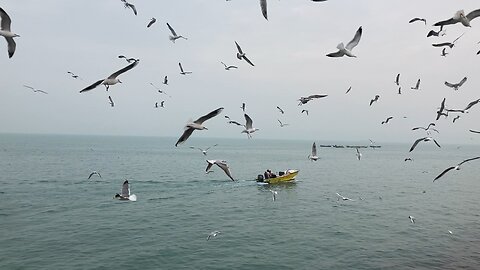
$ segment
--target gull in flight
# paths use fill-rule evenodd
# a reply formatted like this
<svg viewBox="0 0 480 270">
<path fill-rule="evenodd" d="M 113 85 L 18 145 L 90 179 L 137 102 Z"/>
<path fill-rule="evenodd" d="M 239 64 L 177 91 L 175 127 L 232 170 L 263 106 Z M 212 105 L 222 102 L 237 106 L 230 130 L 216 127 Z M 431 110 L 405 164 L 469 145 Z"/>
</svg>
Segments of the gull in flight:
<svg viewBox="0 0 480 270">
<path fill-rule="evenodd" d="M 441 21 L 438 22 L 433 25 L 435 26 L 441 26 L 446 25 L 455 24 L 459 22 L 463 25 L 467 27 L 471 27 L 470 22 L 475 18 L 479 16 L 480 16 L 480 9 L 478 9 L 473 11 L 466 15 L 465 14 L 464 10 L 460 10 L 455 13 L 453 17 L 447 20 Z"/>
<path fill-rule="evenodd" d="M 410 215 L 411 216 L 408 216 L 410 220 L 411 223 L 415 223 L 415 217 L 414 217 Z"/>
<path fill-rule="evenodd" d="M 168 76 L 165 76 L 163 82 L 163 84 L 168 85 Z"/>
<path fill-rule="evenodd" d="M 410 88 L 413 90 L 419 90 L 419 88 L 421 80 L 419 79 L 418 79 L 415 86 Z"/>
<path fill-rule="evenodd" d="M 430 127 L 435 126 L 435 123 L 431 122 L 433 123 L 431 123 L 426 127 L 428 128 L 422 127 L 415 127 L 411 129 L 414 130 L 422 129 L 428 132 L 429 132 L 430 129 L 437 132 L 438 133 L 439 133 L 437 129 L 432 128 Z"/>
<path fill-rule="evenodd" d="M 300 112 L 302 113 L 306 113 L 307 117 L 309 113 L 309 111 L 304 109 Z"/>
<path fill-rule="evenodd" d="M 328 57 L 341 57 L 345 55 L 349 56 L 350 57 L 357 57 L 351 53 L 352 49 L 357 46 L 360 40 L 362 33 L 362 27 L 360 26 L 358 30 L 357 30 L 353 39 L 345 46 L 344 46 L 343 42 L 338 45 L 337 46 L 338 51 L 336 52 L 327 54 Z"/>
<path fill-rule="evenodd" d="M 121 200 L 125 200 L 136 201 L 137 199 L 136 195 L 130 193 L 130 189 L 128 180 L 125 180 L 122 186 L 122 189 L 120 194 L 117 193 L 114 197 L 115 198 Z"/>
<path fill-rule="evenodd" d="M 265 0 L 260 0 L 260 2 L 261 10 L 262 14 L 266 20 L 268 20 L 267 11 L 267 1 Z"/>
<path fill-rule="evenodd" d="M 390 120 L 394 117 L 392 116 L 389 117 L 384 121 L 381 122 L 381 124 L 387 124 L 389 121 Z"/>
<path fill-rule="evenodd" d="M 219 231 L 214 231 L 210 233 L 207 237 L 207 241 L 211 239 L 209 238 L 215 237 L 220 234 L 222 233 Z"/>
<path fill-rule="evenodd" d="M 434 182 L 443 176 L 448 172 L 455 169 L 456 170 L 460 170 L 460 166 L 465 163 L 471 161 L 475 160 L 480 159 L 480 156 L 478 157 L 471 158 L 464 160 L 455 166 L 452 166 L 446 169 L 437 176 L 433 181 Z"/>
<path fill-rule="evenodd" d="M 222 107 L 211 112 L 206 115 L 202 116 L 196 120 L 187 124 L 185 127 L 185 130 L 181 136 L 176 143 L 175 146 L 179 146 L 177 145 L 183 143 L 190 137 L 194 130 L 208 130 L 207 128 L 202 125 L 202 123 L 216 116 L 222 112 L 224 108 Z"/>
<path fill-rule="evenodd" d="M 197 149 L 201 151 L 203 155 L 207 156 L 205 155 L 207 155 L 207 151 L 211 148 L 216 146 L 219 144 L 215 144 L 212 146 L 208 147 L 205 149 L 203 149 L 198 147 L 190 146 L 191 149 Z"/>
<path fill-rule="evenodd" d="M 399 81 L 400 77 L 400 73 L 398 73 L 395 80 L 395 84 L 398 86 L 400 86 L 400 82 Z"/>
<path fill-rule="evenodd" d="M 453 123 L 456 123 L 454 122 L 460 118 L 460 115 L 457 115 L 457 116 L 453 118 Z"/>
<path fill-rule="evenodd" d="M 446 98 L 444 98 L 441 103 L 441 105 L 438 111 L 436 112 L 437 114 L 436 120 L 438 120 L 442 114 L 443 115 L 448 116 L 448 114 L 443 113 L 443 111 L 445 108 L 445 104 Z"/>
<path fill-rule="evenodd" d="M 349 200 L 350 201 L 354 201 L 354 200 L 347 197 L 343 196 L 338 193 L 335 194 L 339 197 L 338 200 L 340 199 L 340 198 L 345 201 Z"/>
<path fill-rule="evenodd" d="M 356 155 L 358 160 L 360 161 L 362 156 L 362 154 L 360 152 L 358 147 L 356 147 Z"/>
<path fill-rule="evenodd" d="M 236 55 L 239 60 L 242 60 L 243 59 L 252 66 L 254 66 L 254 64 L 247 58 L 245 53 L 242 50 L 239 44 L 235 41 L 236 46 L 238 51 Z"/>
<path fill-rule="evenodd" d="M 11 20 L 9 16 L 5 11 L 4 9 L 0 7 L 0 36 L 2 36 L 6 38 L 9 58 L 11 58 L 14 54 L 16 48 L 16 44 L 13 38 L 17 37 L 21 37 L 19 35 L 12 32 L 11 31 Z"/>
<path fill-rule="evenodd" d="M 147 28 L 149 28 L 156 22 L 156 18 L 152 17 L 147 25 Z"/>
<path fill-rule="evenodd" d="M 446 42 L 434 44 L 432 44 L 432 46 L 436 47 L 440 47 L 447 46 L 445 47 L 453 48 L 455 46 L 455 42 L 459 40 L 465 33 L 464 33 L 461 35 L 453 41 L 451 42 Z"/>
<path fill-rule="evenodd" d="M 446 57 L 449 53 L 446 52 L 446 48 L 443 48 L 442 51 L 441 55 L 442 57 Z"/>
<path fill-rule="evenodd" d="M 244 103 L 241 104 L 243 105 L 239 108 L 241 108 L 244 113 L 245 111 L 246 104 Z"/>
<path fill-rule="evenodd" d="M 179 61 L 179 66 L 181 71 L 180 74 L 183 75 L 191 74 L 193 72 L 189 71 L 184 71 L 184 70 L 181 63 Z"/>
<path fill-rule="evenodd" d="M 460 86 L 461 87 L 467 80 L 467 77 L 465 77 L 458 83 L 450 83 L 446 81 L 445 80 L 445 85 L 454 89 L 454 90 L 458 90 Z"/>
<path fill-rule="evenodd" d="M 246 133 L 248 138 L 252 138 L 251 132 L 252 133 L 260 129 L 256 128 L 253 128 L 253 120 L 246 114 L 244 114 L 245 120 L 246 120 L 245 129 L 240 133 Z"/>
<path fill-rule="evenodd" d="M 478 100 L 475 100 L 469 103 L 464 110 L 466 112 L 472 107 L 480 102 L 480 99 L 476 99 Z"/>
<path fill-rule="evenodd" d="M 426 26 L 426 19 L 423 18 L 419 18 L 417 17 L 412 19 L 408 22 L 410 23 L 413 23 L 417 21 L 423 21 Z"/>
<path fill-rule="evenodd" d="M 89 176 L 88 179 L 90 179 L 93 175 L 97 175 L 101 178 L 103 177 L 100 175 L 101 174 L 96 171 L 92 171 Z"/>
<path fill-rule="evenodd" d="M 439 31 L 430 30 L 428 34 L 427 33 L 427 37 L 434 36 L 438 37 L 439 36 L 444 36 L 446 31 L 443 30 L 443 25 L 441 25 Z"/>
<path fill-rule="evenodd" d="M 418 143 L 423 141 L 424 142 L 433 141 L 439 148 L 441 147 L 436 140 L 431 137 L 423 137 L 425 138 L 421 138 L 417 139 L 411 147 L 409 151 L 410 152 L 412 152 L 414 150 Z"/>
<path fill-rule="evenodd" d="M 124 3 L 124 7 L 127 8 L 133 9 L 132 10 L 135 16 L 136 14 L 137 16 L 137 11 L 134 5 L 130 3 L 125 0 L 120 0 Z"/>
<path fill-rule="evenodd" d="M 269 190 L 272 194 L 272 200 L 275 201 L 276 199 L 276 195 L 278 195 L 278 192 L 270 189 Z"/>
<path fill-rule="evenodd" d="M 350 86 L 345 93 L 346 94 L 347 94 L 351 91 L 352 87 Z"/>
<path fill-rule="evenodd" d="M 276 107 L 282 115 L 283 113 L 284 115 L 284 110 L 282 109 L 278 106 L 276 106 Z"/>
<path fill-rule="evenodd" d="M 226 162 L 227 161 L 213 160 L 206 160 L 207 162 L 207 167 L 205 171 L 208 172 L 214 164 L 221 168 L 229 178 L 233 181 L 235 181 L 231 174 L 230 170 Z"/>
<path fill-rule="evenodd" d="M 375 95 L 374 100 L 373 98 L 370 102 L 370 106 L 375 102 L 377 102 L 380 96 L 379 95 Z"/>
<path fill-rule="evenodd" d="M 129 58 L 123 55 L 119 55 L 118 58 L 122 59 L 122 58 L 126 60 L 128 62 L 126 63 L 131 63 L 135 61 L 138 61 L 138 59 L 133 58 Z"/>
<path fill-rule="evenodd" d="M 80 93 L 86 92 L 91 90 L 102 84 L 104 85 L 107 91 L 108 91 L 110 85 L 114 85 L 122 82 L 116 77 L 118 76 L 127 71 L 128 71 L 136 66 L 139 62 L 139 60 L 137 60 L 125 67 L 115 72 L 108 77 L 109 78 L 99 80 L 91 85 L 81 90 Z"/>
<path fill-rule="evenodd" d="M 399 86 L 398 90 L 398 94 L 401 94 L 401 87 Z"/>
<path fill-rule="evenodd" d="M 480 131 L 476 131 L 476 130 L 469 129 L 470 132 L 480 134 Z"/>
<path fill-rule="evenodd" d="M 279 120 L 277 118 L 278 123 L 279 121 L 280 127 L 284 127 L 290 125 L 287 123 L 283 123 Z"/>
<path fill-rule="evenodd" d="M 244 125 L 236 121 L 232 120 L 231 120 L 227 122 L 229 123 L 227 124 L 234 124 L 238 126 L 244 126 Z"/>
<path fill-rule="evenodd" d="M 154 87 L 159 93 L 164 94 L 170 97 L 172 97 L 166 93 L 166 92 L 162 90 L 158 87 L 152 83 L 149 84 Z"/>
<path fill-rule="evenodd" d="M 67 71 L 67 74 L 70 74 L 72 78 L 76 79 L 79 78 L 81 79 L 79 76 L 70 71 Z"/>
<path fill-rule="evenodd" d="M 39 89 L 34 89 L 36 88 L 27 85 L 23 85 L 24 87 L 30 89 L 34 92 L 42 93 L 44 94 L 48 94 L 48 93 L 44 91 Z"/>
<path fill-rule="evenodd" d="M 320 158 L 317 155 L 317 149 L 315 141 L 312 146 L 311 153 L 312 154 L 307 157 L 312 161 L 316 161 Z"/>
<path fill-rule="evenodd" d="M 177 35 L 175 31 L 170 25 L 171 24 L 167 23 L 167 27 L 168 27 L 172 35 L 168 37 L 174 44 L 177 39 L 182 38 L 186 40 L 187 40 L 187 38 L 180 35 Z"/>
<path fill-rule="evenodd" d="M 312 100 L 316 98 L 323 98 L 329 96 L 327 95 L 321 95 L 315 94 L 317 95 L 311 95 L 307 97 L 300 97 L 300 99 L 297 99 L 300 101 L 298 105 L 299 106 L 300 106 L 307 103 Z"/>
<path fill-rule="evenodd" d="M 112 96 L 108 96 L 109 102 L 109 104 L 112 106 L 110 107 L 114 107 L 114 102 L 111 97 Z"/>
<path fill-rule="evenodd" d="M 235 69 L 239 68 L 237 66 L 229 65 L 227 66 L 224 62 L 220 62 L 224 65 L 224 69 L 227 70 L 229 70 L 233 68 Z"/>
</svg>

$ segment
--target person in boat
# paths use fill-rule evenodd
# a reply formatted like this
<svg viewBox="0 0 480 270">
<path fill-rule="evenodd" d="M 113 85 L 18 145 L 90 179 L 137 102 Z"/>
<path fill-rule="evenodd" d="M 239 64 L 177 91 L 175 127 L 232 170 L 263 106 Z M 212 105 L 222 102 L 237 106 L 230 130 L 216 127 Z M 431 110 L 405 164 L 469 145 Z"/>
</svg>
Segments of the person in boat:
<svg viewBox="0 0 480 270">
<path fill-rule="evenodd" d="M 269 174 L 268 170 L 264 172 L 264 179 L 268 179 L 269 178 Z"/>
<path fill-rule="evenodd" d="M 270 169 L 267 170 L 268 174 L 268 178 L 276 178 L 276 175 L 273 173 L 272 173 Z"/>
</svg>

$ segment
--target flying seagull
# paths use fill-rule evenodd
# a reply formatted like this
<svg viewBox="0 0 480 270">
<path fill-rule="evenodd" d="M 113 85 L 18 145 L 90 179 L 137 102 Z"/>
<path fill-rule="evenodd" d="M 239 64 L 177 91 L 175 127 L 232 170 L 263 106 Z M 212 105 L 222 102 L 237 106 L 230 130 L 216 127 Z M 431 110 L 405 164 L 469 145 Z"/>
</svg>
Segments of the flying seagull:
<svg viewBox="0 0 480 270">
<path fill-rule="evenodd" d="M 241 108 L 244 113 L 245 111 L 246 104 L 244 103 L 241 104 L 243 105 L 239 108 Z"/>
<path fill-rule="evenodd" d="M 283 123 L 279 120 L 278 119 L 276 120 L 280 123 L 280 127 L 284 127 L 290 125 L 287 123 Z"/>
<path fill-rule="evenodd" d="M 350 201 L 355 201 L 347 197 L 343 196 L 338 193 L 335 194 L 339 197 L 338 201 L 340 198 L 345 201 L 349 200 Z"/>
<path fill-rule="evenodd" d="M 67 71 L 67 74 L 70 74 L 72 78 L 76 79 L 81 77 L 79 77 L 79 76 L 70 71 Z"/>
<path fill-rule="evenodd" d="M 470 22 L 475 18 L 479 16 L 480 16 L 480 9 L 478 9 L 473 11 L 466 15 L 465 14 L 464 10 L 460 10 L 455 13 L 453 17 L 447 20 L 441 21 L 438 22 L 433 25 L 435 26 L 440 26 L 454 24 L 461 22 L 462 24 L 463 25 L 467 27 L 471 27 Z"/>
<path fill-rule="evenodd" d="M 441 55 L 442 57 L 446 57 L 449 53 L 446 52 L 446 48 L 443 48 L 442 51 Z"/>
<path fill-rule="evenodd" d="M 164 90 L 162 90 L 158 87 L 152 83 L 150 81 L 150 85 L 156 89 L 159 93 L 164 94 L 170 97 L 171 97 L 171 96 L 167 94 Z"/>
<path fill-rule="evenodd" d="M 469 131 L 473 133 L 475 133 L 480 134 L 480 131 L 478 131 L 470 129 Z"/>
<path fill-rule="evenodd" d="M 276 107 L 282 115 L 283 113 L 284 115 L 284 110 L 282 109 L 278 106 L 276 106 Z"/>
<path fill-rule="evenodd" d="M 168 27 L 172 35 L 169 36 L 169 38 L 174 44 L 177 39 L 182 38 L 186 40 L 187 40 L 187 38 L 180 35 L 177 35 L 175 31 L 170 25 L 171 24 L 167 23 L 167 27 Z"/>
<path fill-rule="evenodd" d="M 236 121 L 232 120 L 231 120 L 227 122 L 229 123 L 227 124 L 234 124 L 238 126 L 244 126 L 244 125 Z"/>
<path fill-rule="evenodd" d="M 175 145 L 176 147 L 179 144 L 183 143 L 190 137 L 194 130 L 208 130 L 207 128 L 202 125 L 202 123 L 216 116 L 222 112 L 224 108 L 222 107 L 211 112 L 206 115 L 202 116 L 193 122 L 187 123 L 186 127 L 185 125 L 185 130 L 181 136 L 178 140 Z"/>
<path fill-rule="evenodd" d="M 350 86 L 345 93 L 346 94 L 347 94 L 351 91 L 352 87 Z"/>
<path fill-rule="evenodd" d="M 457 115 L 457 116 L 453 118 L 453 122 L 454 124 L 456 120 L 460 118 L 460 115 Z"/>
<path fill-rule="evenodd" d="M 184 71 L 184 70 L 181 63 L 179 61 L 179 66 L 181 71 L 180 74 L 183 75 L 191 74 L 193 72 L 189 71 Z"/>
<path fill-rule="evenodd" d="M 441 103 L 441 105 L 438 111 L 436 112 L 437 114 L 436 120 L 438 120 L 439 119 L 441 115 L 446 115 L 443 112 L 443 111 L 445 108 L 445 104 L 446 98 L 444 98 Z M 447 115 L 448 117 L 448 114 Z"/>
<path fill-rule="evenodd" d="M 245 52 L 244 54 L 241 48 L 237 42 L 235 41 L 236 46 L 238 51 L 236 55 L 239 60 L 242 60 L 243 59 L 252 66 L 254 66 L 254 64 L 247 58 Z"/>
<path fill-rule="evenodd" d="M 345 46 L 344 46 L 343 42 L 338 45 L 337 46 L 338 51 L 336 52 L 327 54 L 328 57 L 341 57 L 345 55 L 349 56 L 350 57 L 356 57 L 356 56 L 352 54 L 351 50 L 358 45 L 359 42 L 362 34 L 362 27 L 360 26 L 358 30 L 357 30 L 353 39 Z"/>
<path fill-rule="evenodd" d="M 163 108 L 164 108 L 164 102 L 166 101 L 162 100 L 160 104 L 160 107 Z"/>
<path fill-rule="evenodd" d="M 272 194 L 272 200 L 275 201 L 276 199 L 276 195 L 278 195 L 278 192 L 270 189 L 269 190 Z"/>
<path fill-rule="evenodd" d="M 410 88 L 413 90 L 419 90 L 419 88 L 421 80 L 419 79 L 418 79 L 415 86 Z"/>
<path fill-rule="evenodd" d="M 260 0 L 260 5 L 262 14 L 266 20 L 268 20 L 267 11 L 267 1 L 265 0 Z"/>
<path fill-rule="evenodd" d="M 460 170 L 460 166 L 465 163 L 471 161 L 475 160 L 480 159 L 480 156 L 478 157 L 471 158 L 464 160 L 455 166 L 452 166 L 446 169 L 437 176 L 433 181 L 434 182 L 451 170 L 455 169 L 456 170 Z"/>
<path fill-rule="evenodd" d="M 163 82 L 163 84 L 168 85 L 168 76 L 165 76 Z"/>
<path fill-rule="evenodd" d="M 158 102 L 155 103 L 155 108 L 158 108 Z"/>
<path fill-rule="evenodd" d="M 309 111 L 304 109 L 300 112 L 302 113 L 306 113 L 307 117 L 309 113 Z"/>
<path fill-rule="evenodd" d="M 398 73 L 395 80 L 396 85 L 399 86 L 400 85 L 399 82 L 400 77 L 400 73 Z"/>
<path fill-rule="evenodd" d="M 423 18 L 419 18 L 417 17 L 412 19 L 408 22 L 410 23 L 413 23 L 417 21 L 423 21 L 426 26 L 426 19 Z"/>
<path fill-rule="evenodd" d="M 100 175 L 101 174 L 96 171 L 92 171 L 89 176 L 88 179 L 90 179 L 93 175 L 97 175 L 101 178 L 103 177 Z"/>
<path fill-rule="evenodd" d="M 252 137 L 251 133 L 255 133 L 254 132 L 260 129 L 257 128 L 253 128 L 253 120 L 246 114 L 244 114 L 245 120 L 246 120 L 245 129 L 240 133 L 246 133 L 248 138 L 252 138 Z"/>
<path fill-rule="evenodd" d="M 126 60 L 128 62 L 126 63 L 131 63 L 135 61 L 138 61 L 138 59 L 133 58 L 129 58 L 123 55 L 119 55 L 118 58 L 122 59 L 122 58 Z"/>
<path fill-rule="evenodd" d="M 208 172 L 210 169 L 214 164 L 221 168 L 229 178 L 233 181 L 235 181 L 231 174 L 230 170 L 226 162 L 227 161 L 213 160 L 206 160 L 207 162 L 207 167 L 205 171 Z"/>
<path fill-rule="evenodd" d="M 139 60 L 137 60 L 125 67 L 115 72 L 108 77 L 109 78 L 99 80 L 91 85 L 81 90 L 80 93 L 86 92 L 91 90 L 102 84 L 105 86 L 107 91 L 108 91 L 110 85 L 114 85 L 122 82 L 116 77 L 127 71 L 135 67 L 139 62 Z"/>
<path fill-rule="evenodd" d="M 401 94 L 401 86 L 399 86 L 398 90 L 398 94 Z"/>
<path fill-rule="evenodd" d="M 224 69 L 227 70 L 229 70 L 233 68 L 235 69 L 239 68 L 237 66 L 229 65 L 227 66 L 224 62 L 220 62 L 224 65 Z"/>
<path fill-rule="evenodd" d="M 480 99 L 476 99 L 478 100 L 475 100 L 469 103 L 464 110 L 465 111 L 467 111 L 472 107 L 480 102 Z"/>
<path fill-rule="evenodd" d="M 11 20 L 9 16 L 4 10 L 4 9 L 0 7 L 0 36 L 2 36 L 6 39 L 8 47 L 8 54 L 10 59 L 12 57 L 14 53 L 16 48 L 16 44 L 13 38 L 17 37 L 21 37 L 19 35 L 12 32 L 11 31 Z"/>
<path fill-rule="evenodd" d="M 324 95 L 314 94 L 316 95 L 312 95 L 305 97 L 300 97 L 300 99 L 297 99 L 300 101 L 298 105 L 299 106 L 300 106 L 307 103 L 312 100 L 318 98 L 323 98 L 328 96 L 329 95 Z"/>
<path fill-rule="evenodd" d="M 458 83 L 450 83 L 446 81 L 445 80 L 445 85 L 454 89 L 454 90 L 458 90 L 460 86 L 461 87 L 467 80 L 467 77 L 465 77 Z"/>
<path fill-rule="evenodd" d="M 413 144 L 410 149 L 409 152 L 412 152 L 414 150 L 418 143 L 423 141 L 424 142 L 433 141 L 439 148 L 441 147 L 436 140 L 431 137 L 425 137 L 423 138 L 417 139 Z"/>
<path fill-rule="evenodd" d="M 360 152 L 358 147 L 354 148 L 356 149 L 356 155 L 358 160 L 360 161 L 362 156 L 362 154 Z"/>
<path fill-rule="evenodd" d="M 48 94 L 47 92 L 39 89 L 34 89 L 36 88 L 27 85 L 23 85 L 24 87 L 30 89 L 34 92 L 42 93 L 44 94 Z"/>
<path fill-rule="evenodd" d="M 370 102 L 370 106 L 375 102 L 377 102 L 380 96 L 379 95 L 375 95 L 374 100 L 373 98 Z"/>
<path fill-rule="evenodd" d="M 387 124 L 389 121 L 390 120 L 394 117 L 392 116 L 388 117 L 386 117 L 388 118 L 380 123 L 382 124 Z"/>
<path fill-rule="evenodd" d="M 130 193 L 130 189 L 128 180 L 125 180 L 122 186 L 122 189 L 120 194 L 117 193 L 114 197 L 115 198 L 121 200 L 125 200 L 136 201 L 137 199 L 136 195 Z"/>
<path fill-rule="evenodd" d="M 222 233 L 219 231 L 214 231 L 210 233 L 207 237 L 207 241 L 211 239 L 209 238 L 215 237 L 220 234 Z"/>
<path fill-rule="evenodd" d="M 114 102 L 111 97 L 112 96 L 108 96 L 109 102 L 112 108 L 113 106 L 114 108 Z"/>
<path fill-rule="evenodd" d="M 315 141 L 312 145 L 311 154 L 307 157 L 312 161 L 316 161 L 320 158 L 317 155 L 317 149 Z"/>
<path fill-rule="evenodd" d="M 414 217 L 410 215 L 411 216 L 408 216 L 411 222 L 411 223 L 415 223 L 415 217 Z"/>
<path fill-rule="evenodd" d="M 130 3 L 125 0 L 120 0 L 124 3 L 124 7 L 127 8 L 133 9 L 132 10 L 135 16 L 136 14 L 137 16 L 137 11 L 135 5 L 134 5 Z"/>
<path fill-rule="evenodd" d="M 147 25 L 147 28 L 149 28 L 156 22 L 156 18 L 152 17 Z"/>
<path fill-rule="evenodd" d="M 428 128 L 422 127 L 415 127 L 411 129 L 414 130 L 422 129 L 426 131 L 429 131 L 427 130 L 431 129 L 437 132 L 438 134 L 438 130 L 437 130 L 433 128 L 430 127 L 435 126 L 435 123 L 431 122 L 433 123 L 428 123 L 430 124 L 426 127 Z"/>
<path fill-rule="evenodd" d="M 205 155 L 207 155 L 207 151 L 211 148 L 216 146 L 219 144 L 215 144 L 212 146 L 208 147 L 205 149 L 203 149 L 198 147 L 190 146 L 191 149 L 197 149 L 201 151 L 203 155 L 207 156 Z"/>
<path fill-rule="evenodd" d="M 443 36 L 445 35 L 445 31 L 443 29 L 443 25 L 441 25 L 439 31 L 430 30 L 427 34 L 427 37 L 434 36 L 438 37 L 439 36 Z"/>
</svg>

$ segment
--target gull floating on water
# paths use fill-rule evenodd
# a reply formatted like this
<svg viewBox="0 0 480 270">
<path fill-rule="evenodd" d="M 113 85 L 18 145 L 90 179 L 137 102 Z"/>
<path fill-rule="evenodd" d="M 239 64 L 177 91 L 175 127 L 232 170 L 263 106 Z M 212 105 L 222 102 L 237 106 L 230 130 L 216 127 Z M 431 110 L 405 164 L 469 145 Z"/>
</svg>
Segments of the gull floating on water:
<svg viewBox="0 0 480 270">
<path fill-rule="evenodd" d="M 137 199 L 136 195 L 130 193 L 130 189 L 128 180 L 125 180 L 122 186 L 122 189 L 120 194 L 117 193 L 114 197 L 115 199 L 124 200 L 136 201 Z"/>
<path fill-rule="evenodd" d="M 8 48 L 7 47 L 9 58 L 13 57 L 16 48 L 16 44 L 13 38 L 17 37 L 21 37 L 19 35 L 12 32 L 11 31 L 11 20 L 9 16 L 5 11 L 4 9 L 0 7 L 0 36 L 2 36 L 6 39 Z"/>
<path fill-rule="evenodd" d="M 298 105 L 299 106 L 300 106 L 307 103 L 312 100 L 318 98 L 323 98 L 329 96 L 327 95 L 323 95 L 315 94 L 317 95 L 312 95 L 305 97 L 300 97 L 300 99 L 297 99 L 300 101 Z"/>
<path fill-rule="evenodd" d="M 137 16 L 137 11 L 135 5 L 134 5 L 130 3 L 125 0 L 120 0 L 124 3 L 124 7 L 127 8 L 133 9 L 132 10 L 135 16 L 136 14 Z"/>
<path fill-rule="evenodd" d="M 184 70 L 181 63 L 179 61 L 179 66 L 181 71 L 180 74 L 183 75 L 191 74 L 193 72 L 189 71 L 184 71 Z"/>
<path fill-rule="evenodd" d="M 96 171 L 92 171 L 89 176 L 88 179 L 90 179 L 93 175 L 97 175 L 101 178 L 102 178 L 101 174 Z"/>
<path fill-rule="evenodd" d="M 227 66 L 224 62 L 220 62 L 224 65 L 224 69 L 227 70 L 229 70 L 233 68 L 235 69 L 239 68 L 237 66 L 229 65 Z"/>
<path fill-rule="evenodd" d="M 362 33 L 362 27 L 360 26 L 358 30 L 357 30 L 353 39 L 345 46 L 344 46 L 343 42 L 337 45 L 337 47 L 338 51 L 336 52 L 327 54 L 328 57 L 341 57 L 345 55 L 349 56 L 350 57 L 357 57 L 351 52 L 353 48 L 357 46 L 360 40 Z"/>
<path fill-rule="evenodd" d="M 447 20 L 441 21 L 438 22 L 433 25 L 435 26 L 441 26 L 446 25 L 455 24 L 459 22 L 463 25 L 467 27 L 471 27 L 470 22 L 475 18 L 479 16 L 480 16 L 480 9 L 478 9 L 473 11 L 466 15 L 465 14 L 464 10 L 460 10 L 455 13 L 453 17 Z"/>
<path fill-rule="evenodd" d="M 434 182 L 439 179 L 439 178 L 443 176 L 448 172 L 454 169 L 456 170 L 460 170 L 460 166 L 465 163 L 471 161 L 475 160 L 480 159 L 480 156 L 478 157 L 471 158 L 464 160 L 455 166 L 452 166 L 446 169 L 442 172 L 436 177 L 434 178 L 433 182 Z"/>
<path fill-rule="evenodd" d="M 219 231 L 214 231 L 210 233 L 207 237 L 207 241 L 211 239 L 209 238 L 215 237 L 220 234 L 222 233 Z"/>
<path fill-rule="evenodd" d="M 23 85 L 24 87 L 30 89 L 34 92 L 39 93 L 48 94 L 47 92 L 39 89 L 34 89 L 36 88 L 27 85 Z"/>
<path fill-rule="evenodd" d="M 278 195 L 278 192 L 270 189 L 269 190 L 272 194 L 272 200 L 275 201 L 276 199 L 276 195 Z"/>
<path fill-rule="evenodd" d="M 312 145 L 311 154 L 307 157 L 312 161 L 316 161 L 320 158 L 317 155 L 317 149 L 315 141 Z"/>
<path fill-rule="evenodd" d="M 208 172 L 214 164 L 215 165 L 216 165 L 222 169 L 229 178 L 233 181 L 235 181 L 231 174 L 230 170 L 226 162 L 227 161 L 221 160 L 223 161 L 217 160 L 206 160 L 207 162 L 207 166 L 205 171 Z"/>
<path fill-rule="evenodd" d="M 205 149 L 203 149 L 198 147 L 190 146 L 191 149 L 197 149 L 201 151 L 203 155 L 207 156 L 205 155 L 207 155 L 207 151 L 211 148 L 216 146 L 219 144 L 215 144 L 212 146 L 208 147 Z"/>
<path fill-rule="evenodd" d="M 222 107 L 211 112 L 206 115 L 202 116 L 196 120 L 187 124 L 185 127 L 185 130 L 181 136 L 176 143 L 175 146 L 179 146 L 177 145 L 183 143 L 190 137 L 194 130 L 209 130 L 201 124 L 204 124 L 202 123 L 216 116 L 222 112 L 224 108 Z"/>
<path fill-rule="evenodd" d="M 139 62 L 139 60 L 135 61 L 129 65 L 115 72 L 108 77 L 109 78 L 99 80 L 91 85 L 81 90 L 80 93 L 86 92 L 91 90 L 102 84 L 105 86 L 107 91 L 108 91 L 110 85 L 114 85 L 122 82 L 116 77 L 118 76 L 127 71 L 128 71 L 136 66 Z"/>
<path fill-rule="evenodd" d="M 254 132 L 260 129 L 257 128 L 253 128 L 253 120 L 246 114 L 244 114 L 245 120 L 246 120 L 245 129 L 240 133 L 246 133 L 248 138 L 252 138 L 252 137 L 251 133 L 255 133 Z"/>
<path fill-rule="evenodd" d="M 415 217 L 414 217 L 410 215 L 411 216 L 408 216 L 411 222 L 411 223 L 415 223 Z"/>
<path fill-rule="evenodd" d="M 412 152 L 414 150 L 418 143 L 424 141 L 422 142 L 426 142 L 433 141 L 439 148 L 441 147 L 436 140 L 431 137 L 423 137 L 425 138 L 421 138 L 417 139 L 411 147 L 409 151 L 410 152 Z"/>
<path fill-rule="evenodd" d="M 167 23 L 167 27 L 168 27 L 172 35 L 168 37 L 174 44 L 177 39 L 182 38 L 186 40 L 187 40 L 187 38 L 180 35 L 177 35 L 175 31 L 170 25 L 171 24 Z"/>
<path fill-rule="evenodd" d="M 156 22 L 156 18 L 152 17 L 147 25 L 147 28 L 149 28 Z"/>
<path fill-rule="evenodd" d="M 340 197 L 339 200 L 340 198 L 345 201 L 347 200 L 352 201 L 354 201 L 354 200 L 347 197 L 343 196 L 338 193 L 335 194 L 339 197 Z"/>
<path fill-rule="evenodd" d="M 242 60 L 243 59 L 252 66 L 254 66 L 254 64 L 247 58 L 245 53 L 242 50 L 239 44 L 235 41 L 236 46 L 238 51 L 236 55 L 239 60 Z"/>
<path fill-rule="evenodd" d="M 450 83 L 446 81 L 445 80 L 445 85 L 454 89 L 454 90 L 458 90 L 460 86 L 461 87 L 467 80 L 467 77 L 465 77 L 458 83 Z"/>
</svg>

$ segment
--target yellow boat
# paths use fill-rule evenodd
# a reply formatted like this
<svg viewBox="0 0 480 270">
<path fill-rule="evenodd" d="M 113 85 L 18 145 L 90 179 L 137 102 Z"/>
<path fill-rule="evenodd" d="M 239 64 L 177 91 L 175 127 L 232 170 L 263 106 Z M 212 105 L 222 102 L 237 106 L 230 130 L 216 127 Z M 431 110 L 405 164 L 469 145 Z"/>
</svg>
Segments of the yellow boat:
<svg viewBox="0 0 480 270">
<path fill-rule="evenodd" d="M 263 175 L 258 175 L 257 180 L 257 182 L 261 182 L 271 184 L 282 183 L 294 181 L 299 171 L 300 170 L 293 170 L 291 169 L 279 174 L 280 175 L 273 178 L 264 179 Z"/>
</svg>

